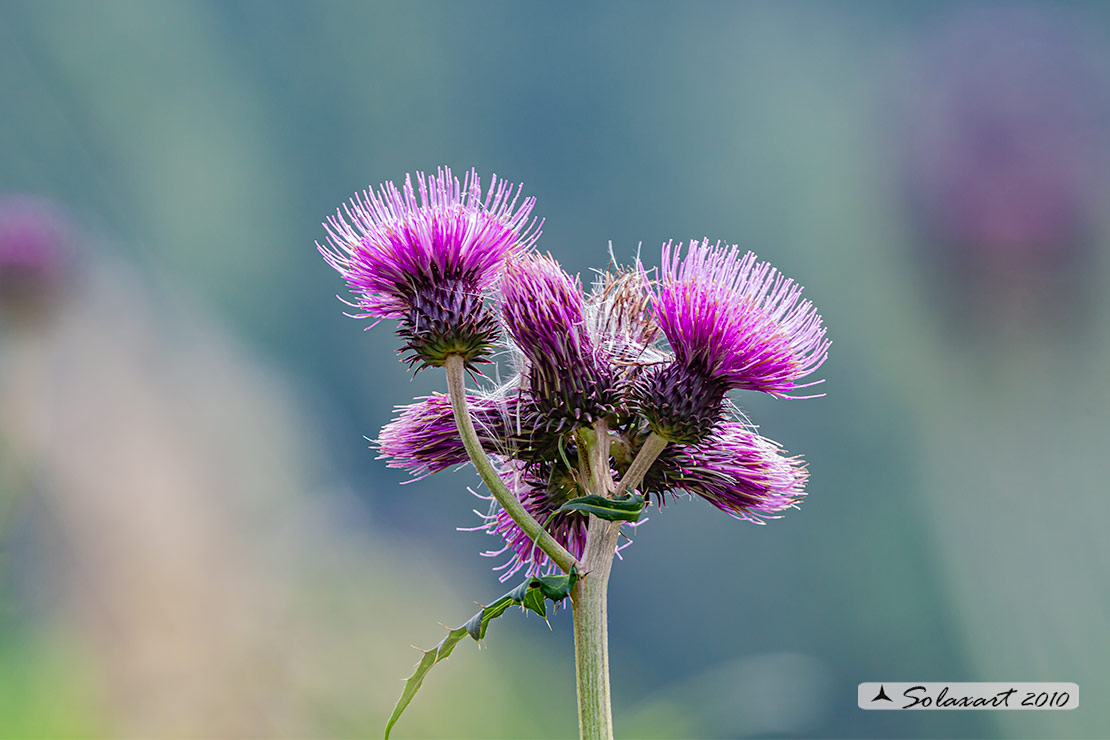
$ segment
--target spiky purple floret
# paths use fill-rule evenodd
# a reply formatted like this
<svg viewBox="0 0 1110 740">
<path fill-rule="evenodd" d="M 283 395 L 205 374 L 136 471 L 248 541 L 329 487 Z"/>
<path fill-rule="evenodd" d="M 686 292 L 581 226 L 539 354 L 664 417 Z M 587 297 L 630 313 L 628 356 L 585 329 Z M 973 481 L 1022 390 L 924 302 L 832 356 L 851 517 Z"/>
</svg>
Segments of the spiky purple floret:
<svg viewBox="0 0 1110 740">
<path fill-rule="evenodd" d="M 759 523 L 786 509 L 794 507 L 805 494 L 804 488 L 808 478 L 808 472 L 802 458 L 786 456 L 778 445 L 736 422 L 721 422 L 712 436 L 695 446 L 677 446 L 666 449 L 645 479 L 642 488 L 644 492 L 655 494 L 661 501 L 668 491 L 683 491 L 700 496 L 718 508 L 737 518 Z"/>
<path fill-rule="evenodd" d="M 545 255 L 534 254 L 507 260 L 500 284 L 502 314 L 515 342 L 531 362 L 549 362 L 553 364 L 568 364 L 592 357 L 594 351 L 586 335 L 582 292 L 579 281 L 564 271 L 554 259 Z"/>
<path fill-rule="evenodd" d="M 399 415 L 382 429 L 376 442 L 381 457 L 388 460 L 388 467 L 403 469 L 420 478 L 439 472 L 468 461 L 468 456 L 456 426 L 449 397 L 441 393 L 417 399 L 415 403 L 397 408 Z M 467 401 L 479 438 L 487 454 L 503 453 L 509 424 L 515 407 L 515 398 L 489 398 L 468 396 Z"/>
<path fill-rule="evenodd" d="M 742 254 L 737 246 L 709 245 L 708 240 L 690 243 L 683 258 L 681 244 L 663 246 L 661 266 L 652 297 L 657 319 L 675 354 L 676 361 L 709 377 L 726 381 L 730 388 L 757 390 L 786 398 L 789 391 L 803 386 L 797 382 L 817 369 L 826 359 L 828 346 L 822 321 L 810 301 L 801 299 L 802 287 L 779 273 L 767 262 L 758 262 L 753 252 Z"/>
<path fill-rule="evenodd" d="M 526 472 L 526 466 L 514 462 L 508 464 L 502 472 L 502 479 L 528 512 L 542 525 L 546 525 L 546 531 L 575 557 L 581 560 L 585 547 L 588 523 L 587 517 L 571 513 L 552 514 L 567 500 L 584 494 L 561 476 L 554 476 L 555 480 L 545 483 Z M 504 546 L 499 549 L 483 552 L 484 556 L 495 557 L 507 554 L 510 560 L 495 569 L 503 571 L 499 580 L 506 581 L 524 568 L 526 576 L 554 573 L 559 569 L 503 509 L 497 509 L 493 514 L 483 515 L 486 523 L 478 528 L 500 538 Z"/>
<path fill-rule="evenodd" d="M 527 255 L 508 259 L 500 283 L 502 315 L 511 336 L 528 361 L 527 386 L 541 413 L 538 421 L 559 428 L 591 423 L 614 411 L 619 398 L 613 374 L 588 334 L 585 317 L 584 299 L 579 281 L 563 271 L 556 261 L 548 256 Z"/>
<path fill-rule="evenodd" d="M 328 245 L 317 245 L 327 262 L 343 276 L 363 312 L 356 318 L 403 318 L 416 291 L 443 280 L 458 280 L 475 292 L 493 283 L 507 254 L 527 250 L 539 236 L 539 223 L 527 221 L 536 200 L 530 197 L 519 200 L 520 188 L 494 178 L 483 200 L 480 179 L 474 169 L 465 176 L 462 187 L 449 168 L 440 168 L 433 179 L 419 171 L 415 190 L 408 174 L 401 191 L 391 182 L 380 185 L 377 193 L 369 189 L 354 197 L 325 222 Z"/>
<path fill-rule="evenodd" d="M 535 198 L 520 198 L 520 188 L 493 177 L 484 199 L 479 176 L 471 169 L 461 185 L 448 168 L 440 168 L 434 178 L 418 172 L 416 189 L 407 174 L 402 190 L 389 182 L 357 195 L 325 222 L 327 245 L 316 244 L 327 262 L 341 274 L 355 298 L 356 318 L 400 319 L 399 331 L 411 363 L 440 366 L 451 354 L 461 354 L 470 362 L 482 361 L 496 338 L 496 323 L 484 305 L 483 292 L 494 282 L 507 255 L 527 251 L 538 237 L 541 224 L 529 219 Z"/>
</svg>

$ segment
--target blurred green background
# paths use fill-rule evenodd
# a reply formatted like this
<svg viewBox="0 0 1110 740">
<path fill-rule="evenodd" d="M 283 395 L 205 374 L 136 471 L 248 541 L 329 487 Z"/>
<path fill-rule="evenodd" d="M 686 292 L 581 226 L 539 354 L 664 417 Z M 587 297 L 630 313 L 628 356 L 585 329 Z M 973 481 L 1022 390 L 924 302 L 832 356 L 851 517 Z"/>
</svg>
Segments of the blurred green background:
<svg viewBox="0 0 1110 740">
<path fill-rule="evenodd" d="M 546 222 L 540 246 L 583 277 L 615 255 L 654 264 L 662 241 L 706 237 L 741 243 L 801 282 L 824 316 L 833 343 L 821 400 L 736 399 L 767 435 L 808 458 L 812 479 L 802 508 L 762 528 L 730 520 L 698 500 L 654 512 L 614 570 L 611 599 L 612 673 L 617 734 L 626 737 L 1105 737 L 1110 735 L 1110 541 L 1106 536 L 1110 427 L 1110 217 L 1107 182 L 1110 7 L 1103 3 L 499 3 L 77 2 L 0 2 L 0 192 L 51 199 L 73 224 L 67 286 L 48 322 L 0 324 L 0 737 L 376 737 L 421 647 L 504 591 L 479 553 L 493 544 L 476 532 L 468 470 L 405 485 L 367 446 L 397 404 L 445 385 L 435 371 L 409 379 L 385 325 L 369 332 L 342 315 L 341 282 L 314 250 L 323 219 L 357 190 L 440 164 L 524 182 Z M 492 628 L 484 651 L 465 643 L 431 677 L 396 729 L 396 737 L 570 737 L 576 732 L 570 622 L 510 615 Z M 856 707 L 856 684 L 878 681 L 1069 681 L 1081 685 L 1081 707 L 1073 712 L 863 712 Z"/>
</svg>

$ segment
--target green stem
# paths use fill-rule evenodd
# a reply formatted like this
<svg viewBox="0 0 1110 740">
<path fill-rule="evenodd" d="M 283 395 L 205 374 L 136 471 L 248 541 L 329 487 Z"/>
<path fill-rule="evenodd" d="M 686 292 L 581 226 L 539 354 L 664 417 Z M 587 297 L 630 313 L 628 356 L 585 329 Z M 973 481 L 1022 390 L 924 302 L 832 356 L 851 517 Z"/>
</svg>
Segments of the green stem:
<svg viewBox="0 0 1110 740">
<path fill-rule="evenodd" d="M 607 621 L 607 588 L 620 527 L 619 522 L 609 522 L 590 516 L 584 559 L 585 576 L 576 583 L 571 593 L 575 642 L 575 655 L 580 737 L 584 740 L 612 740 L 613 734 L 609 672 Z M 610 439 L 606 421 L 602 420 L 595 425 L 595 436 L 589 450 L 590 493 L 609 496 L 612 490 L 609 457 Z"/>
<path fill-rule="evenodd" d="M 642 447 L 623 477 L 614 493 L 614 497 L 618 497 L 635 488 L 640 484 L 651 466 L 661 453 L 668 443 L 664 437 L 652 432 L 645 441 Z"/>
<path fill-rule="evenodd" d="M 495 499 L 514 521 L 559 568 L 568 574 L 575 565 L 582 570 L 575 557 L 548 533 L 507 488 L 482 448 L 466 401 L 465 384 L 465 359 L 460 355 L 452 355 L 447 358 L 445 366 L 447 376 L 449 395 L 457 427 L 470 460 Z"/>
<path fill-rule="evenodd" d="M 590 517 L 584 559 L 585 578 L 579 579 L 572 592 L 577 687 L 580 737 L 584 740 L 612 740 L 613 734 L 609 672 L 607 620 L 607 589 L 621 524 Z M 588 456 L 588 470 L 591 493 L 608 497 L 620 496 L 639 485 L 648 470 L 667 444 L 667 440 L 653 432 L 647 439 L 614 492 L 610 469 L 610 438 L 607 422 L 603 420 L 595 425 Z"/>
</svg>

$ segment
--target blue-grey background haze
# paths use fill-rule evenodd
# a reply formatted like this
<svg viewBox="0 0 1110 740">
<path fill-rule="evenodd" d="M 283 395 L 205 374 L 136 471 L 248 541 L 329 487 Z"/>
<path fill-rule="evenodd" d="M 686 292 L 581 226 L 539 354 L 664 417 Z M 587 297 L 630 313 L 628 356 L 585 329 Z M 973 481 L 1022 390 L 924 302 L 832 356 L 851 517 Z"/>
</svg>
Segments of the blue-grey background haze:
<svg viewBox="0 0 1110 740">
<path fill-rule="evenodd" d="M 504 590 L 477 553 L 491 546 L 480 534 L 455 530 L 476 524 L 469 470 L 407 484 L 366 446 L 399 403 L 445 386 L 436 370 L 411 377 L 395 359 L 395 338 L 386 323 L 366 333 L 334 297 L 343 285 L 315 251 L 323 219 L 357 190 L 442 165 L 523 182 L 545 222 L 540 246 L 586 280 L 609 256 L 655 264 L 663 241 L 709 237 L 748 247 L 806 286 L 833 339 L 821 400 L 781 401 L 746 393 L 736 399 L 767 435 L 810 462 L 810 494 L 799 509 L 761 528 L 732 520 L 699 501 L 680 501 L 651 516 L 614 570 L 611 599 L 612 676 L 618 734 L 627 736 L 814 737 L 1105 737 L 1109 596 L 1105 533 L 1110 339 L 1106 173 L 1109 13 L 1102 4 L 829 3 L 453 3 L 121 2 L 0 3 L 0 191 L 35 193 L 61 203 L 90 236 L 82 261 L 118 260 L 208 317 L 298 398 L 305 429 L 320 450 L 318 506 L 340 510 L 343 534 L 381 543 L 373 568 L 392 573 L 400 591 L 425 589 L 400 553 L 419 551 L 444 582 L 455 582 L 454 612 L 414 612 L 380 642 L 429 646 L 439 639 L 436 622 L 458 623 Z M 957 97 L 971 112 L 953 114 L 941 104 L 954 80 L 936 79 L 950 42 L 1014 20 L 1020 30 L 996 43 L 1040 70 L 1071 54 L 1062 74 L 1079 88 L 1038 106 L 1075 106 L 1084 132 L 1050 119 L 1092 165 L 1073 229 L 1048 230 L 1042 257 L 979 262 L 971 255 L 992 232 L 934 229 L 948 200 L 920 196 L 919 159 L 942 164 L 963 117 L 995 116 L 990 99 Z M 486 665 L 541 663 L 530 698 L 551 693 L 540 708 L 521 707 L 489 732 L 515 738 L 574 734 L 570 620 L 560 613 L 546 625 L 511 615 L 490 631 L 488 652 L 464 645 L 427 682 Z M 864 713 L 855 706 L 856 683 L 883 680 L 1075 681 L 1085 693 L 1072 713 Z M 263 734 L 377 734 L 381 717 L 372 713 L 349 724 L 305 712 L 299 723 L 264 725 Z M 411 663 L 403 652 L 385 675 L 350 675 L 353 691 L 393 700 Z M 0 632 L 0 656 L 35 625 L 13 595 Z M 117 698 L 85 711 L 110 735 L 128 702 Z M 22 584 L 40 561 L 28 555 L 7 561 L 1 583 Z M 450 718 L 449 696 L 420 695 L 408 712 Z M 37 553 L 31 543 L 40 512 L 21 517 L 12 548 Z M 470 708 L 465 733 L 484 735 L 481 712 Z M 997 86 L 1025 90 L 1001 65 Z M 1065 40 L 1041 44 L 1041 27 Z M 1020 234 L 993 249 L 1022 248 Z"/>
</svg>

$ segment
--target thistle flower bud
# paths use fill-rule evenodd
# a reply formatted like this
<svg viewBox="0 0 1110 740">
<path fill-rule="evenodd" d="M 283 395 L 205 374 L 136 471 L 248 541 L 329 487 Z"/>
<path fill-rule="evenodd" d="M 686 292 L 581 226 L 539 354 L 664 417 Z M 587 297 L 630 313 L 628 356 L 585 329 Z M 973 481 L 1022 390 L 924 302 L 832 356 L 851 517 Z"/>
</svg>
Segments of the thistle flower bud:
<svg viewBox="0 0 1110 740">
<path fill-rule="evenodd" d="M 376 442 L 381 458 L 388 460 L 387 467 L 404 469 L 419 479 L 469 461 L 455 422 L 449 397 L 441 393 L 417 399 L 415 403 L 397 408 L 399 415 L 382 429 Z M 468 395 L 467 402 L 484 450 L 490 455 L 504 452 L 505 439 L 509 436 L 508 422 L 514 412 L 515 398 L 489 398 Z"/>
<path fill-rule="evenodd" d="M 356 300 L 354 318 L 399 319 L 398 333 L 404 341 L 402 350 L 409 365 L 442 366 L 449 355 L 462 355 L 469 364 L 484 362 L 497 336 L 497 323 L 484 303 L 484 291 L 495 281 L 506 256 L 528 250 L 539 236 L 539 224 L 528 220 L 535 198 L 520 199 L 520 189 L 494 179 L 483 200 L 479 175 L 472 169 L 461 184 L 445 167 L 433 178 L 417 173 L 418 199 L 409 175 L 400 191 L 392 182 L 361 193 L 325 222 L 327 245 L 316 244 L 324 259 L 343 276 Z"/>
<path fill-rule="evenodd" d="M 528 394 L 534 403 L 537 413 L 531 421 L 550 430 L 561 431 L 580 425 L 588 425 L 616 411 L 620 395 L 613 374 L 588 333 L 585 318 L 584 300 L 578 280 L 570 276 L 550 257 L 528 255 L 508 259 L 500 284 L 502 316 L 514 342 L 527 360 L 526 382 Z"/>
</svg>

